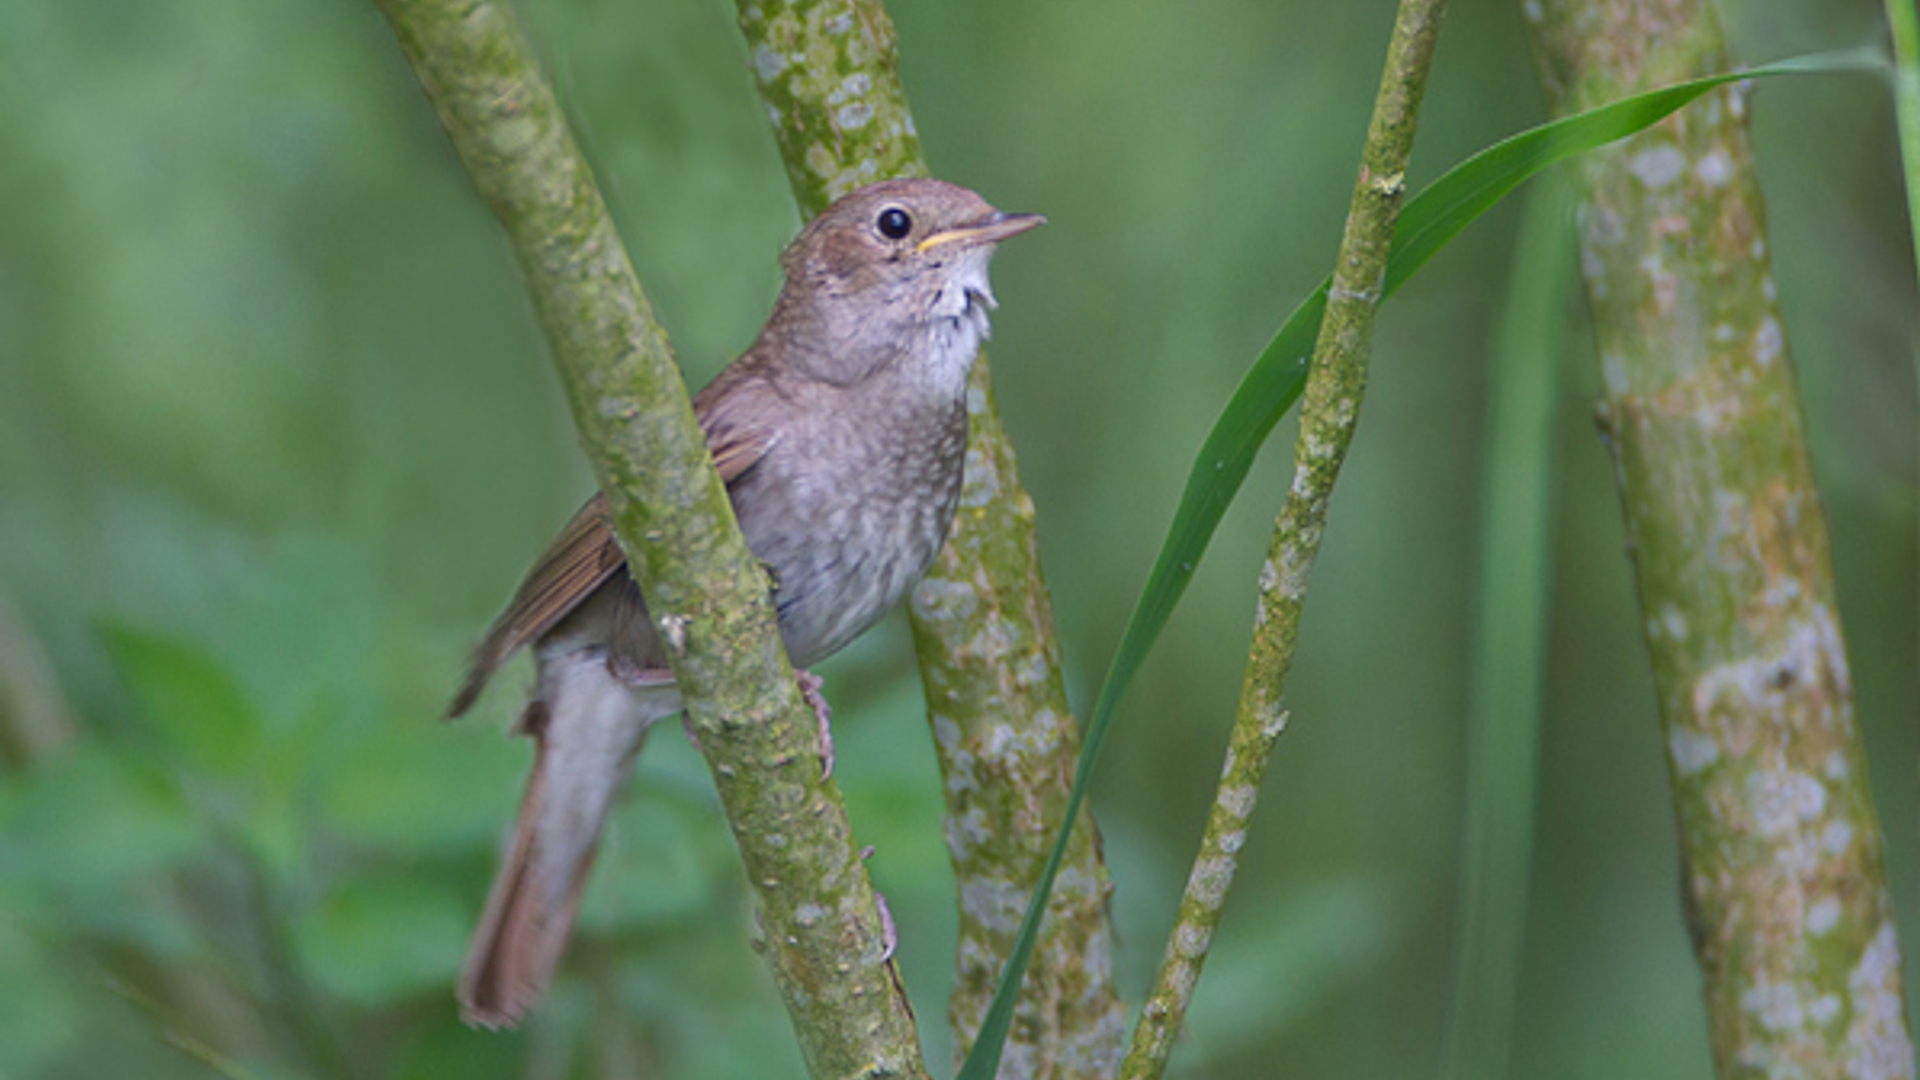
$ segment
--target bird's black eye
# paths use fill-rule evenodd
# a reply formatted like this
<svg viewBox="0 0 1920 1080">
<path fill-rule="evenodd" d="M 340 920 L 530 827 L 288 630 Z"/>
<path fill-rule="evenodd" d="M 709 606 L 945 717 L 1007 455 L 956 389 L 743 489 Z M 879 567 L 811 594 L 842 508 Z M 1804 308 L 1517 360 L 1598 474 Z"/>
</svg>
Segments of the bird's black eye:
<svg viewBox="0 0 1920 1080">
<path fill-rule="evenodd" d="M 907 212 L 897 206 L 887 208 L 881 211 L 876 221 L 876 225 L 881 234 L 889 239 L 898 240 L 907 236 L 912 227 L 912 220 Z"/>
</svg>

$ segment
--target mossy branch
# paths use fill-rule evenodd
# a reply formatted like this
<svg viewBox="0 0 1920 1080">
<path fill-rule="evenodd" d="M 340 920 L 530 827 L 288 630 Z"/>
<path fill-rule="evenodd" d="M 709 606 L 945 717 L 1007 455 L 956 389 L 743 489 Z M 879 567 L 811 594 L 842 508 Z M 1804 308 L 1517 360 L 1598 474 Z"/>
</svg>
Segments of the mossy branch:
<svg viewBox="0 0 1920 1080">
<path fill-rule="evenodd" d="M 378 0 L 476 188 L 509 236 L 590 461 L 611 505 L 623 547 L 672 653 L 672 664 L 757 898 L 765 953 L 788 1009 L 811 1076 L 924 1077 L 914 1022 L 883 942 L 882 920 L 834 785 L 821 777 L 814 719 L 800 698 L 780 642 L 765 574 L 747 550 L 691 409 L 684 384 L 563 115 L 508 7 L 490 0 Z"/>
<path fill-rule="evenodd" d="M 1041 574 L 1033 504 L 1019 482 L 1014 452 L 995 410 L 985 355 L 973 368 L 965 487 L 949 543 L 912 600 L 913 629 L 947 800 L 949 849 L 960 894 L 960 940 L 950 1012 L 962 1056 L 978 1031 L 1067 801 L 1081 736 L 1067 705 L 1049 595 Z M 739 20 L 797 200 L 806 214 L 816 213 L 833 198 L 874 179 L 928 174 L 898 74 L 893 27 L 878 0 L 739 0 Z M 1081 815 L 1028 973 L 1001 1076 L 1107 1077 L 1113 1073 L 1125 1027 L 1110 972 L 1109 886 L 1090 819 Z"/>
<path fill-rule="evenodd" d="M 1292 659 L 1309 575 L 1322 539 L 1331 492 L 1354 433 L 1365 388 L 1371 334 L 1399 210 L 1404 200 L 1406 167 L 1445 0 L 1401 0 L 1307 382 L 1303 392 L 1293 480 L 1277 520 L 1260 578 L 1253 638 L 1220 785 L 1164 956 L 1120 1075 L 1131 1080 L 1161 1076 L 1201 972 L 1232 880 L 1266 764 L 1286 722 L 1280 694 Z"/>
<path fill-rule="evenodd" d="M 1682 900 L 1703 978 L 1713 1055 L 1719 1076 L 1912 1077 L 1913 1051 L 1905 1020 L 1900 963 L 1835 595 L 1827 530 L 1809 459 L 1768 257 L 1763 207 L 1746 136 L 1748 89 L 1738 83 L 1619 146 L 1585 158 L 1581 261 L 1602 369 L 1601 431 L 1614 463 L 1662 717 L 1681 846 Z M 1550 97 L 1562 111 L 1725 66 L 1723 34 L 1707 0 L 1545 0 L 1526 9 Z"/>
</svg>

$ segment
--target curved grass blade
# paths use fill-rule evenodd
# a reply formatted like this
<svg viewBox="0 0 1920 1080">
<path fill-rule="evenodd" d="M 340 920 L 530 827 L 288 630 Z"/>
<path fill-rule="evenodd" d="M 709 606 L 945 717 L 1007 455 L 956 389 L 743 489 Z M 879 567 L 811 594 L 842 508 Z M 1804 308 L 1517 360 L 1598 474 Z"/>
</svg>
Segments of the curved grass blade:
<svg viewBox="0 0 1920 1080">
<path fill-rule="evenodd" d="M 1465 792 L 1451 985 L 1442 1053 L 1442 1080 L 1499 1080 L 1507 1076 L 1523 945 L 1536 801 L 1538 749 L 1544 686 L 1553 502 L 1550 480 L 1557 377 L 1575 259 L 1570 190 L 1563 174 L 1550 174 L 1531 187 L 1510 273 L 1507 299 L 1493 354 L 1484 449 L 1478 593 L 1468 710 Z"/>
<path fill-rule="evenodd" d="M 1206 547 L 1271 430 L 1300 395 L 1329 286 L 1325 281 L 1291 314 L 1247 372 L 1201 447 L 1168 530 L 1091 712 L 1062 825 L 1044 865 L 990 1007 L 956 1080 L 990 1080 L 996 1073 L 1020 984 L 1070 835 L 1115 708 L 1185 590 Z M 1382 294 L 1389 295 L 1459 232 L 1518 185 L 1552 164 L 1643 130 L 1718 86 L 1757 77 L 1885 68 L 1885 60 L 1871 49 L 1803 56 L 1752 69 L 1691 80 L 1641 94 L 1529 129 L 1491 146 L 1448 171 L 1408 202 L 1401 212 Z"/>
</svg>

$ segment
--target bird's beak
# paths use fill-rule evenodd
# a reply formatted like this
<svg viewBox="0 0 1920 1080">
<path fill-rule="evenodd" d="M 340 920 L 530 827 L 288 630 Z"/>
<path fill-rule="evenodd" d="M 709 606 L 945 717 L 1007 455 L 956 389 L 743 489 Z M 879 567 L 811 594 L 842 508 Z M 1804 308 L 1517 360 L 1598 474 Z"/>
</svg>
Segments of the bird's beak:
<svg viewBox="0 0 1920 1080">
<path fill-rule="evenodd" d="M 938 246 L 958 242 L 969 244 L 996 243 L 1045 223 L 1046 219 L 1042 215 L 1027 213 L 1009 213 L 997 211 L 979 223 L 933 233 L 916 244 L 916 252 L 924 252 Z"/>
</svg>

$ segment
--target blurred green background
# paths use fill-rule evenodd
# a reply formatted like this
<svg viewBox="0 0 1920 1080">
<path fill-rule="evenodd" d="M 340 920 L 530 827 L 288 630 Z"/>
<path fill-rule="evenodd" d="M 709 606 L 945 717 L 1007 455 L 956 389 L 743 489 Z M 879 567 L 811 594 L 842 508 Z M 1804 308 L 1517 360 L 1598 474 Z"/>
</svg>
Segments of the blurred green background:
<svg viewBox="0 0 1920 1080">
<path fill-rule="evenodd" d="M 501 736 L 527 677 L 517 665 L 469 723 L 437 723 L 463 653 L 590 485 L 504 244 L 457 168 L 381 18 L 360 0 L 0 0 L 0 781 L 0 1077 L 799 1076 L 789 1030 L 749 941 L 752 915 L 701 765 L 674 729 L 655 737 L 607 843 L 562 984 L 521 1033 L 461 1029 L 449 990 L 530 750 Z M 1053 223 L 998 259 L 995 382 L 1035 503 L 1076 707 L 1087 707 L 1210 418 L 1279 320 L 1330 266 L 1391 16 L 1391 3 L 895 0 L 905 77 L 934 170 Z M 1509 205 L 1468 231 L 1385 309 L 1365 422 L 1334 510 L 1289 694 L 1293 713 L 1175 1072 L 1196 1077 L 1421 1075 L 1436 1067 L 1450 960 L 1487 356 L 1519 214 Z M 1682 929 L 1664 767 L 1607 462 L 1589 424 L 1593 366 L 1576 323 L 1558 410 L 1553 614 L 1537 842 L 1514 1075 L 1673 1078 L 1710 1074 L 1695 971 Z M 1777 82 L 1757 92 L 1754 135 L 1770 205 L 1775 266 L 1833 528 L 1846 629 L 1905 941 L 1918 943 L 1914 285 L 1886 95 L 1871 77 Z M 690 381 L 697 385 L 749 342 L 777 287 L 776 253 L 798 225 L 726 3 L 529 0 L 519 5 L 584 139 Z M 1287 471 L 1284 424 L 1122 713 L 1094 794 L 1114 878 L 1123 988 L 1135 1005 L 1155 961 L 1208 802 L 1243 661 L 1254 575 Z M 898 617 L 829 664 L 842 785 L 901 929 L 903 966 L 936 1068 L 950 1060 L 943 1008 L 955 928 L 935 772 Z M 1447 19 L 1416 151 L 1413 183 L 1544 115 L 1514 3 L 1457 0 Z M 1737 5 L 1733 35 L 1746 61 L 1877 40 L 1877 3 L 1785 0 Z"/>
</svg>

